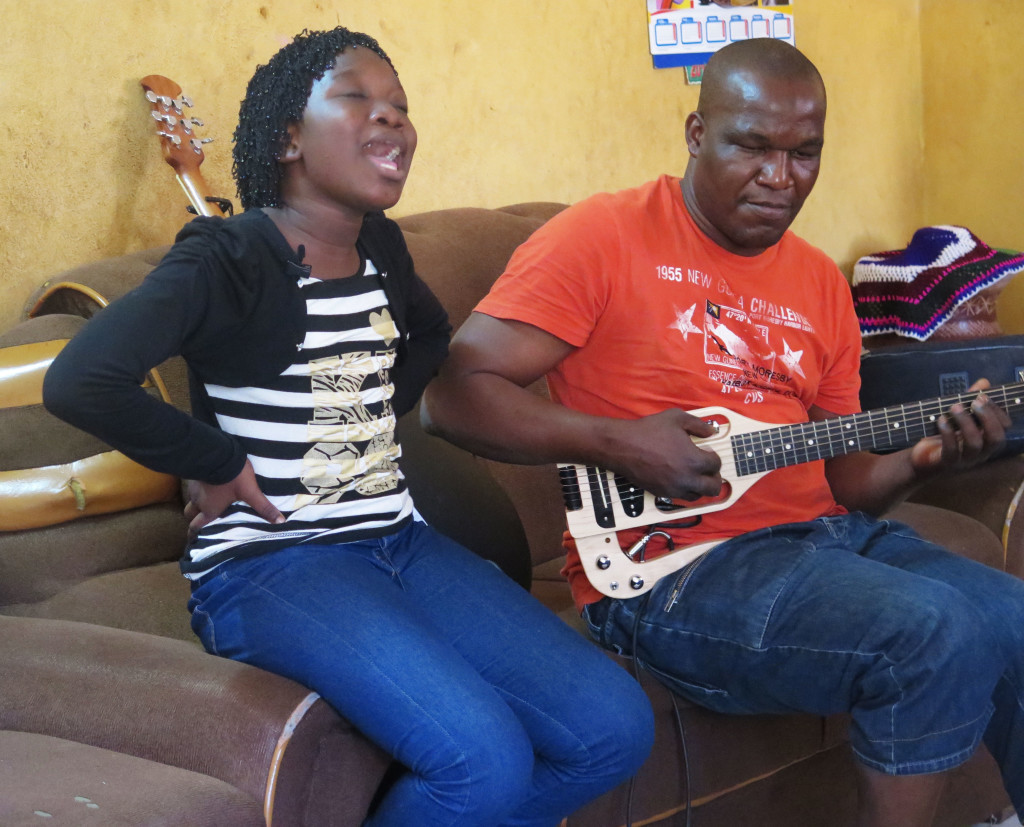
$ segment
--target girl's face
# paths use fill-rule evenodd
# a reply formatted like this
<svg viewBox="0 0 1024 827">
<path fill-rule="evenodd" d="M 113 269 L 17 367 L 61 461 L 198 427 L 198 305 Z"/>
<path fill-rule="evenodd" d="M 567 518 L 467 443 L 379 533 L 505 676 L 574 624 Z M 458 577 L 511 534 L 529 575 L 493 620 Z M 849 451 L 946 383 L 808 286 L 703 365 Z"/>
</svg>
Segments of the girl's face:
<svg viewBox="0 0 1024 827">
<path fill-rule="evenodd" d="M 368 49 L 353 47 L 338 55 L 334 67 L 313 84 L 301 121 L 290 128 L 291 140 L 280 160 L 289 166 L 286 173 L 300 196 L 329 201 L 362 213 L 390 208 L 398 201 L 407 178 L 418 137 L 408 115 L 408 103 L 403 87 L 387 62 Z"/>
</svg>

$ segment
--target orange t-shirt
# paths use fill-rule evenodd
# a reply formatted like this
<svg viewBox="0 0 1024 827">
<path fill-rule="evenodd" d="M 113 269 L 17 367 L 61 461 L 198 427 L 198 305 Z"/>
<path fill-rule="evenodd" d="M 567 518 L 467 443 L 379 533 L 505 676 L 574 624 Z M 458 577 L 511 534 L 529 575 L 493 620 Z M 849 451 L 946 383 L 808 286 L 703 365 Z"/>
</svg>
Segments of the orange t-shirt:
<svg viewBox="0 0 1024 827">
<path fill-rule="evenodd" d="M 593 196 L 553 217 L 514 253 L 504 274 L 475 309 L 490 316 L 525 321 L 577 347 L 547 378 L 552 400 L 589 414 L 632 419 L 675 408 L 721 407 L 772 425 L 805 422 L 812 404 L 840 415 L 859 412 L 859 330 L 848 283 L 828 256 L 789 232 L 773 247 L 754 257 L 735 256 L 716 245 L 696 226 L 683 203 L 679 178 L 664 176 L 639 188 Z M 731 508 L 705 514 L 697 527 L 672 530 L 677 547 L 732 537 L 755 529 L 842 512 L 825 479 L 822 460 L 782 468 L 757 481 Z M 579 608 L 602 596 L 587 581 L 572 543 L 568 542 L 566 572 Z"/>
</svg>

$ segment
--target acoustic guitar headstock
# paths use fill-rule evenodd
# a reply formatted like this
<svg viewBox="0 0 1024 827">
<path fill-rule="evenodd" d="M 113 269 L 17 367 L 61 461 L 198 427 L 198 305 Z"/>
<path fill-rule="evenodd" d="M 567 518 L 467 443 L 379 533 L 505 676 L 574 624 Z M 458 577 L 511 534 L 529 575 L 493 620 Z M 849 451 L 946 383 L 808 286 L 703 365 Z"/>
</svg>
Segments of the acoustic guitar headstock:
<svg viewBox="0 0 1024 827">
<path fill-rule="evenodd" d="M 203 145 L 210 142 L 213 138 L 199 138 L 194 128 L 203 126 L 203 122 L 187 113 L 193 106 L 192 100 L 182 93 L 181 87 L 173 81 L 160 75 L 150 75 L 143 78 L 140 82 L 151 105 L 151 115 L 157 123 L 157 133 L 160 138 L 165 158 L 176 172 L 197 170 L 204 159 Z"/>
<path fill-rule="evenodd" d="M 149 75 L 141 79 L 140 83 L 151 106 L 151 114 L 156 123 L 156 132 L 160 139 L 163 156 L 173 170 L 192 203 L 192 211 L 202 215 L 223 215 L 230 211 L 230 201 L 211 196 L 200 172 L 200 167 L 204 159 L 203 146 L 214 139 L 199 136 L 195 128 L 203 126 L 203 122 L 189 113 L 194 103 L 174 81 L 159 75 Z"/>
</svg>

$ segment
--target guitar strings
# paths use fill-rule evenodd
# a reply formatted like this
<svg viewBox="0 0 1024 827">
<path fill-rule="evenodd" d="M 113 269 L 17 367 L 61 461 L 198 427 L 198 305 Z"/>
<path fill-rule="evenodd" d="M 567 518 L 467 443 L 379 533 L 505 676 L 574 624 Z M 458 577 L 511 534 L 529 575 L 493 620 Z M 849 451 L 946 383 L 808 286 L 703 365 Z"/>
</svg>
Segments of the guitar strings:
<svg viewBox="0 0 1024 827">
<path fill-rule="evenodd" d="M 822 420 L 766 428 L 729 437 L 730 449 L 719 450 L 725 475 L 739 477 L 862 450 L 874 450 L 905 446 L 919 438 L 936 433 L 939 418 L 955 403 L 965 404 L 978 397 L 978 391 L 916 403 L 909 403 Z M 624 499 L 613 473 L 593 466 L 565 465 L 558 468 L 574 471 L 573 481 L 561 481 L 564 498 L 578 493 L 581 507 L 569 509 L 573 514 L 594 519 L 598 508 L 593 504 L 595 496 L 611 505 L 615 499 Z M 989 389 L 985 394 L 1010 413 L 1024 406 L 1024 382 Z M 652 505 L 653 495 L 637 487 L 626 496 L 643 498 L 645 511 Z M 592 467 L 607 484 L 608 498 L 603 488 L 592 486 L 587 471 Z M 632 521 L 617 527 L 630 527 L 647 523 L 644 517 L 626 517 Z"/>
<path fill-rule="evenodd" d="M 744 433 L 734 437 L 734 450 L 738 449 L 737 464 L 741 466 L 740 475 L 763 471 L 866 449 L 891 448 L 910 444 L 912 437 L 924 437 L 937 432 L 938 419 L 954 404 L 972 402 L 979 393 L 966 394 L 918 403 L 908 403 L 844 416 Z M 1010 414 L 1024 405 L 1024 399 L 1019 394 L 1024 388 L 1024 383 L 991 388 L 986 394 Z M 766 464 L 757 464 L 762 459 Z"/>
</svg>

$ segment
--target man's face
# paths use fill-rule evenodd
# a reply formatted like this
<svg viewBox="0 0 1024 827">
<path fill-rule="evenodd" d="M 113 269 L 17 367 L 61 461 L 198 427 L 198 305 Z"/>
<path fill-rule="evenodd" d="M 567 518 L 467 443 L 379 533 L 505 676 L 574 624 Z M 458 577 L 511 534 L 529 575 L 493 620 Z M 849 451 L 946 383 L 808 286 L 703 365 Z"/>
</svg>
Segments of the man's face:
<svg viewBox="0 0 1024 827">
<path fill-rule="evenodd" d="M 703 114 L 691 113 L 685 126 L 691 160 L 682 186 L 687 207 L 702 230 L 726 251 L 745 256 L 757 255 L 779 241 L 798 213 L 817 180 L 824 134 L 825 104 L 823 88 L 813 80 L 759 78 L 749 72 L 737 72 L 728 80 L 723 91 Z"/>
<path fill-rule="evenodd" d="M 282 162 L 291 166 L 293 182 L 305 195 L 363 212 L 390 208 L 398 201 L 405 183 L 417 142 L 416 132 L 409 118 L 405 92 L 391 67 L 372 51 L 362 48 L 351 48 L 337 56 L 335 67 L 313 84 L 301 121 L 290 128 L 291 142 L 282 157 Z"/>
</svg>

